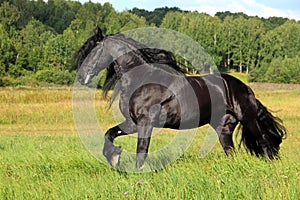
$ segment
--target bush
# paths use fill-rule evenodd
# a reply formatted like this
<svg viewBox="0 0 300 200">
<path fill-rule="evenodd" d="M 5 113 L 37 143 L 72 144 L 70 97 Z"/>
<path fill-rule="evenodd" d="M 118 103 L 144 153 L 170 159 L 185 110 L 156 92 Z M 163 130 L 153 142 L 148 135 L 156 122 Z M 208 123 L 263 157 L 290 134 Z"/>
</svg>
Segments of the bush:
<svg viewBox="0 0 300 200">
<path fill-rule="evenodd" d="M 294 58 L 279 58 L 273 59 L 271 63 L 263 63 L 261 67 L 257 68 L 250 72 L 250 74 L 249 78 L 251 82 L 263 82 L 284 83 L 300 83 L 300 60 L 299 56 Z"/>
<path fill-rule="evenodd" d="M 75 79 L 75 72 L 70 72 L 66 70 L 45 69 L 44 69 L 36 72 L 36 80 L 40 82 L 52 83 L 62 85 L 72 85 Z"/>
<path fill-rule="evenodd" d="M 5 76 L 0 78 L 0 87 L 7 87 L 12 86 L 10 87 L 25 86 L 31 86 L 36 87 L 34 86 L 39 86 L 39 84 L 35 77 L 33 76 L 29 76 L 30 75 L 26 76 L 21 76 L 17 78 L 16 78 L 9 76 Z"/>
</svg>

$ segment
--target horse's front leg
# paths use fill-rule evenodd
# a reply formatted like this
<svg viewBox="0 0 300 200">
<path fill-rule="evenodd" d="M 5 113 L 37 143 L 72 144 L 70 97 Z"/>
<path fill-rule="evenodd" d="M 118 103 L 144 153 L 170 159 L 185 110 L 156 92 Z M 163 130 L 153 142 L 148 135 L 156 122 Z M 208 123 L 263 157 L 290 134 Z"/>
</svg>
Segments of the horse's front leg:
<svg viewBox="0 0 300 200">
<path fill-rule="evenodd" d="M 152 131 L 153 127 L 151 123 L 151 120 L 146 118 L 144 118 L 140 120 L 138 126 L 137 125 L 138 133 L 137 154 L 136 157 L 136 168 L 138 169 L 142 169 L 144 166 L 144 162 L 148 154 L 148 151 L 150 143 Z"/>
<path fill-rule="evenodd" d="M 105 134 L 105 139 L 103 151 L 103 154 L 106 158 L 108 162 L 111 166 L 115 167 L 119 166 L 120 162 L 120 157 L 122 150 L 120 146 L 114 146 L 113 142 L 116 137 L 124 135 L 131 134 L 136 132 L 136 125 L 130 122 L 126 121 L 114 127 L 109 129 Z"/>
</svg>

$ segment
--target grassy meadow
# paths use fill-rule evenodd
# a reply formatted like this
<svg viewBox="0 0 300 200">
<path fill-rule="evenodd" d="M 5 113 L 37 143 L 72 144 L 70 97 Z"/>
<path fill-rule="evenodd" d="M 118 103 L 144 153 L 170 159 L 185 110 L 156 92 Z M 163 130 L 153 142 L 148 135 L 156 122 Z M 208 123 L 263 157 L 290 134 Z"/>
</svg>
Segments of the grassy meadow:
<svg viewBox="0 0 300 200">
<path fill-rule="evenodd" d="M 163 170 L 149 173 L 128 173 L 120 172 L 108 167 L 90 154 L 83 145 L 77 133 L 74 123 L 72 108 L 72 88 L 40 88 L 20 89 L 4 88 L 0 89 L 0 199 L 160 199 L 262 199 L 300 199 L 300 87 L 281 86 L 275 85 L 262 86 L 254 83 L 252 86 L 258 98 L 278 116 L 282 118 L 288 131 L 288 136 L 281 146 L 281 159 L 270 162 L 251 156 L 242 149 L 233 157 L 225 157 L 219 143 L 215 146 L 209 154 L 203 158 L 197 157 L 208 126 L 197 129 L 197 134 L 188 150 L 177 160 Z M 100 125 L 106 129 L 116 124 L 111 112 L 107 109 L 108 103 L 101 98 L 101 91 L 97 91 L 95 104 Z M 150 151 L 154 151 L 173 137 L 173 132 L 167 129 L 162 133 L 154 134 Z M 124 149 L 135 149 L 136 136 L 128 136 L 117 139 L 116 143 L 121 144 Z"/>
</svg>

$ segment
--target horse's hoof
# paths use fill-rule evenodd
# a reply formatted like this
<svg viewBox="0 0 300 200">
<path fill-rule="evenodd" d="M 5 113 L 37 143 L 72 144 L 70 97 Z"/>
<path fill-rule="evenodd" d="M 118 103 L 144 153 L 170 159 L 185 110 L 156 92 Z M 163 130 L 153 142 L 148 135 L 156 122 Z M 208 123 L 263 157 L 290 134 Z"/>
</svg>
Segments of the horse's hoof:
<svg viewBox="0 0 300 200">
<path fill-rule="evenodd" d="M 110 163 L 112 167 L 118 167 L 120 163 L 120 154 L 116 154 L 112 155 L 112 157 Z"/>
<path fill-rule="evenodd" d="M 138 171 L 143 171 L 145 165 L 144 164 L 138 167 L 137 168 Z"/>
<path fill-rule="evenodd" d="M 136 170 L 139 171 L 143 171 L 145 165 L 144 161 L 137 161 L 136 164 Z"/>
<path fill-rule="evenodd" d="M 114 147 L 113 151 L 111 153 L 110 157 L 110 161 L 109 161 L 112 167 L 118 167 L 120 163 L 120 157 L 122 150 L 120 147 Z"/>
</svg>

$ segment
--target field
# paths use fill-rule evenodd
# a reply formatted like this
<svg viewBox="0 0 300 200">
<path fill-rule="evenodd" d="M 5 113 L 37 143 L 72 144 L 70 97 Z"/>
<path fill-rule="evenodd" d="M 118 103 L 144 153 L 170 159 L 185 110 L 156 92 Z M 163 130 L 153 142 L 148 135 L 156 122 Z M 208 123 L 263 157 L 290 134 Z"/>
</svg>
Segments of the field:
<svg viewBox="0 0 300 200">
<path fill-rule="evenodd" d="M 253 84 L 252 86 L 258 98 L 278 116 L 282 118 L 288 131 L 288 136 L 281 146 L 281 159 L 270 162 L 251 156 L 242 148 L 235 157 L 225 157 L 219 144 L 215 146 L 209 154 L 203 158 L 197 157 L 208 126 L 198 129 L 197 134 L 188 150 L 177 160 L 163 170 L 147 173 L 129 173 L 119 172 L 105 165 L 89 153 L 78 136 L 74 123 L 72 108 L 72 89 L 68 88 L 13 89 L 9 88 L 0 89 L 0 199 L 206 199 L 300 199 L 300 90 L 299 86 L 290 86 Z M 99 123 L 105 130 L 115 124 L 114 118 L 107 109 L 107 102 L 101 98 L 101 91 L 97 91 L 96 100 L 97 115 L 99 119 Z M 173 132 L 165 129 L 165 132 L 156 134 L 151 143 L 151 151 L 155 150 L 173 137 Z M 117 139 L 117 144 L 121 144 L 124 149 L 135 149 L 136 136 L 130 136 Z"/>
</svg>

